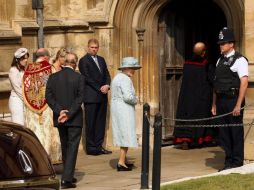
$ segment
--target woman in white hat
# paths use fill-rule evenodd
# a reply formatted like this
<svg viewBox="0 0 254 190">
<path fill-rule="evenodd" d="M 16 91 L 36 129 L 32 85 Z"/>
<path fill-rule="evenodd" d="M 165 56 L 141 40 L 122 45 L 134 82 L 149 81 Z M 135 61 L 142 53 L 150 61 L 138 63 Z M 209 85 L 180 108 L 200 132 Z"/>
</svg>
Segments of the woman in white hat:
<svg viewBox="0 0 254 190">
<path fill-rule="evenodd" d="M 20 48 L 14 53 L 14 57 L 9 72 L 9 78 L 11 85 L 12 88 L 9 100 L 9 107 L 11 114 L 11 120 L 16 123 L 23 125 L 24 125 L 24 111 L 23 107 L 24 107 L 23 101 L 22 88 L 22 80 L 24 73 L 25 68 L 27 64 L 29 56 L 28 50 L 25 48 Z"/>
<path fill-rule="evenodd" d="M 113 137 L 113 141 L 114 145 L 120 147 L 120 157 L 117 166 L 117 171 L 128 171 L 132 170 L 133 164 L 126 162 L 126 155 L 129 147 L 137 147 L 137 142 L 135 120 L 135 106 L 137 103 L 137 99 L 133 85 L 133 84 L 130 78 L 135 74 L 135 70 L 142 68 L 138 63 L 137 59 L 133 57 L 126 57 L 122 59 L 122 64 L 119 68 L 122 72 L 118 73 L 114 78 L 112 82 L 111 89 L 111 111 L 112 121 Z"/>
</svg>

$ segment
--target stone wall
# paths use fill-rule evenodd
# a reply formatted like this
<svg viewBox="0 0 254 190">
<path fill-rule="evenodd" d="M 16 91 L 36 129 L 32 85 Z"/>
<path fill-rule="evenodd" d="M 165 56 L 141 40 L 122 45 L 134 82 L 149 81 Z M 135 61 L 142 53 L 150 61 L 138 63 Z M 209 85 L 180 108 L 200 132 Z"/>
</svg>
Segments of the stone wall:
<svg viewBox="0 0 254 190">
<path fill-rule="evenodd" d="M 245 54 L 247 58 L 248 58 L 250 63 L 249 68 L 249 79 L 251 82 L 247 93 L 246 100 L 247 104 L 252 104 L 253 106 L 247 108 L 245 112 L 245 123 L 251 123 L 254 118 L 254 88 L 254 84 L 253 86 L 254 80 L 254 75 L 253 77 L 254 69 L 254 53 L 253 55 L 254 47 L 254 13 L 253 15 L 254 7 L 254 1 L 250 0 L 245 0 L 245 34 L 244 38 L 245 46 Z M 252 160 L 254 160 L 254 125 L 252 126 L 246 126 L 245 129 L 245 159 Z"/>
<path fill-rule="evenodd" d="M 113 0 L 55 0 L 57 1 L 44 0 L 44 25 L 45 41 L 44 46 L 49 49 L 52 59 L 53 59 L 58 49 L 62 47 L 70 48 L 75 51 L 80 58 L 85 53 L 88 39 L 94 37 L 102 41 L 100 53 L 108 59 L 109 58 L 111 65 L 113 65 L 109 51 L 110 49 L 109 45 L 112 27 L 107 27 L 110 25 L 109 21 L 109 17 Z M 32 0 L 2 0 L 0 6 L 0 72 L 1 80 L 0 87 L 0 92 L 5 92 L 10 90 L 10 87 L 7 74 L 13 58 L 13 54 L 18 48 L 23 47 L 28 48 L 30 55 L 29 61 L 32 62 L 32 54 L 37 50 L 37 34 L 38 26 L 36 22 L 36 11 L 32 9 Z"/>
<path fill-rule="evenodd" d="M 44 15 L 44 45 L 49 51 L 51 55 L 51 60 L 54 58 L 59 48 L 64 47 L 71 49 L 78 54 L 79 59 L 86 53 L 87 43 L 90 38 L 97 38 L 100 42 L 100 49 L 99 54 L 105 57 L 112 78 L 116 72 L 116 69 L 118 65 L 114 67 L 115 64 L 112 56 L 113 46 L 112 40 L 113 38 L 112 16 L 114 11 L 110 8 L 115 7 L 117 0 L 57 0 L 53 1 L 49 0 L 44 0 L 44 7 L 43 11 Z M 36 11 L 32 9 L 32 0 L 2 0 L 0 4 L 0 113 L 8 113 L 8 99 L 11 88 L 8 77 L 8 73 L 13 57 L 14 52 L 20 47 L 24 47 L 28 48 L 30 55 L 29 62 L 32 62 L 33 58 L 33 52 L 35 52 L 38 46 L 37 41 L 37 35 L 38 25 L 36 22 Z M 111 146 L 112 142 L 111 132 L 109 127 L 110 123 L 109 115 L 108 113 L 107 132 L 106 141 L 107 146 Z"/>
</svg>

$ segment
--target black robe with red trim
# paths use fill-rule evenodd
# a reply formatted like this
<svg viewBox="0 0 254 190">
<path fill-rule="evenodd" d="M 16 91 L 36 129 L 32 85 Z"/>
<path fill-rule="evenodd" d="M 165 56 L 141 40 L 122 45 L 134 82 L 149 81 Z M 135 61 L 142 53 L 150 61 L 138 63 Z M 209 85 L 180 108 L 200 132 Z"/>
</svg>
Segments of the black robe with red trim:
<svg viewBox="0 0 254 190">
<path fill-rule="evenodd" d="M 182 83 L 179 95 L 178 103 L 177 108 L 176 118 L 181 119 L 194 119 L 210 117 L 211 115 L 212 93 L 212 85 L 214 74 L 215 66 L 204 58 L 196 56 L 191 59 L 186 61 L 184 65 Z M 202 128 L 188 127 L 178 127 L 176 126 L 173 133 L 174 137 L 174 144 L 185 142 L 184 141 L 198 145 L 208 142 L 212 141 L 214 133 L 214 129 L 201 127 Z M 206 122 L 176 122 L 176 125 L 187 125 L 192 124 L 196 125 L 209 124 L 211 123 L 206 121 Z"/>
</svg>

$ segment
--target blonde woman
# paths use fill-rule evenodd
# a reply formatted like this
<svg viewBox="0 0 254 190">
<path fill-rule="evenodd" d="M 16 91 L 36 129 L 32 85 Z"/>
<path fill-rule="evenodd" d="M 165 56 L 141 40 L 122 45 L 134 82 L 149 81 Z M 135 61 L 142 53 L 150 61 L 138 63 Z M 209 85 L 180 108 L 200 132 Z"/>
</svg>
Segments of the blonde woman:
<svg viewBox="0 0 254 190">
<path fill-rule="evenodd" d="M 58 72 L 58 71 L 62 70 L 62 67 L 65 61 L 65 56 L 67 52 L 68 51 L 64 48 L 62 48 L 58 50 L 56 56 L 57 57 L 53 60 L 52 69 L 52 73 Z"/>
</svg>

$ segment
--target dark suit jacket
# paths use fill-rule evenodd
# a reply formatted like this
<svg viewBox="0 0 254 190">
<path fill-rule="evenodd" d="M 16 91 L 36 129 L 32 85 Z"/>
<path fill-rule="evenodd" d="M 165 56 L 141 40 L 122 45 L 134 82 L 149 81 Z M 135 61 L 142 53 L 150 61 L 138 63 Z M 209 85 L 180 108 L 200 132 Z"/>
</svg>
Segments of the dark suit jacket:
<svg viewBox="0 0 254 190">
<path fill-rule="evenodd" d="M 69 126 L 78 126 L 82 127 L 83 123 L 82 109 L 81 106 L 83 98 L 83 92 L 84 80 L 83 76 L 73 70 L 73 69 L 67 67 L 62 70 L 51 75 L 48 80 L 46 88 L 46 100 L 48 104 L 53 111 L 54 126 L 59 126 L 57 119 L 58 119 L 61 110 L 66 110 L 70 111 L 67 113 L 69 120 L 62 125 Z"/>
<path fill-rule="evenodd" d="M 107 93 L 106 95 L 102 93 L 101 92 L 100 90 L 101 86 L 106 85 L 110 85 L 111 80 L 109 72 L 105 61 L 103 57 L 97 55 L 97 59 L 100 67 L 100 71 L 98 68 L 96 64 L 90 54 L 87 54 L 81 58 L 79 62 L 79 69 L 82 74 L 85 78 L 85 82 L 84 91 L 86 92 L 84 95 L 84 103 L 98 103 L 107 100 Z"/>
</svg>

